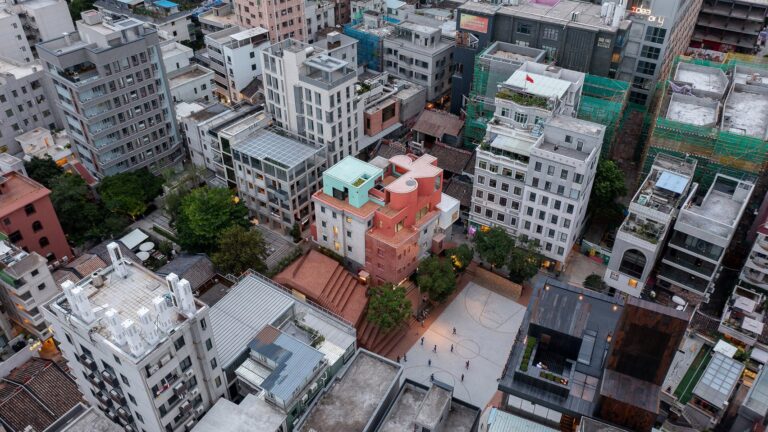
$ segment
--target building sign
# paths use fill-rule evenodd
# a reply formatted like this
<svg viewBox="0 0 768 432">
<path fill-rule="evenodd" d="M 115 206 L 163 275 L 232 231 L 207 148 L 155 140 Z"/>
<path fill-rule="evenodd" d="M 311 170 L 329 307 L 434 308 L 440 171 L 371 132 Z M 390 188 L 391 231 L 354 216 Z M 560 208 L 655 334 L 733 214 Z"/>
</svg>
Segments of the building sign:
<svg viewBox="0 0 768 432">
<path fill-rule="evenodd" d="M 665 18 L 663 16 L 659 16 L 653 15 L 652 10 L 648 8 L 638 7 L 639 6 L 634 6 L 630 8 L 630 13 L 641 16 L 644 16 L 649 23 L 653 23 L 659 26 L 663 26 Z"/>
<path fill-rule="evenodd" d="M 466 30 L 478 32 L 483 33 L 487 33 L 489 20 L 487 17 L 482 17 L 471 15 L 466 14 L 462 14 L 460 20 L 460 28 Z"/>
</svg>

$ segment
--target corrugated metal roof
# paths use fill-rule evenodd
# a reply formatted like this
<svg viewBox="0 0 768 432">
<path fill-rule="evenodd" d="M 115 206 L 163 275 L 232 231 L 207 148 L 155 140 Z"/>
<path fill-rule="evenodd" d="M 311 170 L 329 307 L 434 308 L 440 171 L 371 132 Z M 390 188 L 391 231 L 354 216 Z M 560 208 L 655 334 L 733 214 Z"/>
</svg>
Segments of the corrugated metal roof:
<svg viewBox="0 0 768 432">
<path fill-rule="evenodd" d="M 723 408 L 730 397 L 741 376 L 744 366 L 741 362 L 737 361 L 717 352 L 713 357 L 702 377 L 694 389 L 693 393 L 697 396 L 705 400 L 718 408 Z"/>
<path fill-rule="evenodd" d="M 265 282 L 253 276 L 248 276 L 233 286 L 228 294 L 211 308 L 210 312 L 211 326 L 219 354 L 220 365 L 227 367 L 237 356 L 247 349 L 247 345 L 258 332 L 266 325 L 271 324 L 292 307 L 294 301 L 291 296 L 269 285 Z"/>
<path fill-rule="evenodd" d="M 556 432 L 557 430 L 526 419 L 494 408 L 492 408 L 488 418 L 488 432 L 516 432 L 520 431 L 533 432 Z"/>
<path fill-rule="evenodd" d="M 271 327 L 266 327 L 249 345 L 252 351 L 261 355 L 274 362 L 275 366 L 261 384 L 261 387 L 286 403 L 290 402 L 318 371 L 323 362 L 324 355 L 315 349 L 293 337 Z M 276 338 L 268 334 L 273 330 L 277 331 Z"/>
<path fill-rule="evenodd" d="M 563 97 L 570 87 L 571 82 L 565 80 L 520 70 L 516 70 L 505 83 L 515 87 L 522 88 L 528 93 L 547 98 L 555 97 L 559 99 Z M 533 82 L 528 81 L 529 77 Z"/>
</svg>

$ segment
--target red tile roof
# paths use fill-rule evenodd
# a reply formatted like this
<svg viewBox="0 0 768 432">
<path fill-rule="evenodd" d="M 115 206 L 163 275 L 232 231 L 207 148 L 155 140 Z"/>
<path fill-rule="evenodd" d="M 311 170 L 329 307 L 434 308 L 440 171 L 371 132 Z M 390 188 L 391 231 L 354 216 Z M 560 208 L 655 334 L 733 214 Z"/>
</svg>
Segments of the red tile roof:
<svg viewBox="0 0 768 432">
<path fill-rule="evenodd" d="M 51 361 L 37 358 L 33 358 L 10 372 L 10 373 L 0 385 L 0 419 L 14 431 L 22 431 L 28 426 L 32 426 L 36 430 L 41 431 L 47 428 L 58 418 L 62 416 L 81 401 L 82 397 L 73 379 L 68 375 L 55 363 Z"/>
<path fill-rule="evenodd" d="M 452 136 L 456 137 L 460 135 L 464 124 L 463 120 L 459 117 L 450 113 L 441 111 L 424 110 L 414 125 L 413 130 L 436 138 L 439 140 L 443 140 L 444 135 Z"/>
</svg>

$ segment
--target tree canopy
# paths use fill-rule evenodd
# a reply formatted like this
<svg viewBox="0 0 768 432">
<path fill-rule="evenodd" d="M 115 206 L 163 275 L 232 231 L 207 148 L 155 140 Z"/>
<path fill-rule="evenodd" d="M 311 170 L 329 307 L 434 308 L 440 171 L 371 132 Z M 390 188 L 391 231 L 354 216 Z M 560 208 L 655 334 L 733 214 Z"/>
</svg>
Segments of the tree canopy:
<svg viewBox="0 0 768 432">
<path fill-rule="evenodd" d="M 266 255 L 266 244 L 260 232 L 252 229 L 247 229 L 240 225 L 233 225 L 221 231 L 217 246 L 217 251 L 212 254 L 212 260 L 218 269 L 227 274 L 239 275 L 249 269 L 264 273 L 268 269 L 265 263 Z"/>
<path fill-rule="evenodd" d="M 382 331 L 387 331 L 403 323 L 409 316 L 411 312 L 412 303 L 406 296 L 406 291 L 404 287 L 391 284 L 371 287 L 369 291 L 369 299 L 368 308 L 366 316 L 367 320 L 379 327 Z"/>
<path fill-rule="evenodd" d="M 215 250 L 219 237 L 225 229 L 235 225 L 247 226 L 248 222 L 246 219 L 248 212 L 244 205 L 236 200 L 231 191 L 226 188 L 211 188 L 207 186 L 193 190 L 182 199 L 175 220 L 175 226 L 180 246 L 186 250 L 193 252 L 204 252 L 209 253 Z"/>
<path fill-rule="evenodd" d="M 105 206 L 110 212 L 127 215 L 133 220 L 146 212 L 150 203 L 162 193 L 163 179 L 154 175 L 146 169 L 121 173 L 104 178 L 98 186 L 98 191 Z"/>
<path fill-rule="evenodd" d="M 627 193 L 624 174 L 614 161 L 606 159 L 600 159 L 597 167 L 590 198 L 589 205 L 589 210 L 592 215 L 597 221 L 612 225 L 620 223 L 623 216 L 623 206 L 616 200 Z"/>
<path fill-rule="evenodd" d="M 53 181 L 58 177 L 62 175 L 63 171 L 50 156 L 44 157 L 46 158 L 33 157 L 28 161 L 24 162 L 24 166 L 28 176 L 32 179 L 38 182 L 47 188 L 51 189 Z"/>
<path fill-rule="evenodd" d="M 529 279 L 537 274 L 541 266 L 541 256 L 539 252 L 539 248 L 534 241 L 528 240 L 518 240 L 510 252 L 507 264 L 507 269 L 509 272 L 509 279 L 515 283 L 522 284 L 525 280 Z"/>
<path fill-rule="evenodd" d="M 605 291 L 608 287 L 603 280 L 602 276 L 595 274 L 591 274 L 585 278 L 583 283 L 584 287 L 596 291 L 601 292 Z"/>
<path fill-rule="evenodd" d="M 450 249 L 446 251 L 446 256 L 450 258 L 453 265 L 457 271 L 463 271 L 471 262 L 474 256 L 474 252 L 472 248 L 465 244 L 461 244 L 461 245 L 455 248 Z"/>
<path fill-rule="evenodd" d="M 479 231 L 475 237 L 475 246 L 481 259 L 495 267 L 500 268 L 507 264 L 509 254 L 514 245 L 514 241 L 502 227 L 493 227 L 486 231 Z"/>
<path fill-rule="evenodd" d="M 430 256 L 420 263 L 417 270 L 417 284 L 421 292 L 427 293 L 430 299 L 434 301 L 441 301 L 450 295 L 456 289 L 456 281 L 454 268 L 452 264 L 449 260 L 444 260 L 434 256 Z"/>
</svg>

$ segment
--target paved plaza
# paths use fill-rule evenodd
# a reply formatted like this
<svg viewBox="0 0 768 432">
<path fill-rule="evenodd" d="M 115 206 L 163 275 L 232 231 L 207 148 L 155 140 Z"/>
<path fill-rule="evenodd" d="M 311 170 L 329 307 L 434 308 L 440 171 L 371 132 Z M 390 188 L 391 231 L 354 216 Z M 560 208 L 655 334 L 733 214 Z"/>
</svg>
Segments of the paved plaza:
<svg viewBox="0 0 768 432">
<path fill-rule="evenodd" d="M 483 408 L 492 398 L 497 390 L 498 382 L 525 312 L 525 307 L 508 298 L 495 293 L 471 281 L 425 332 L 423 345 L 418 341 L 408 350 L 406 363 L 402 361 L 405 377 L 428 385 L 432 373 L 435 379 L 454 386 L 454 395 L 460 399 Z M 470 361 L 469 370 L 465 369 L 466 360 Z M 451 334 L 454 327 L 458 330 L 456 335 Z M 450 352 L 450 345 L 454 344 L 454 353 Z M 431 351 L 437 344 L 437 354 Z M 430 358 L 433 364 L 427 366 Z M 465 374 L 464 383 L 460 378 Z"/>
</svg>

